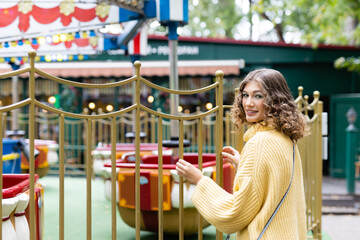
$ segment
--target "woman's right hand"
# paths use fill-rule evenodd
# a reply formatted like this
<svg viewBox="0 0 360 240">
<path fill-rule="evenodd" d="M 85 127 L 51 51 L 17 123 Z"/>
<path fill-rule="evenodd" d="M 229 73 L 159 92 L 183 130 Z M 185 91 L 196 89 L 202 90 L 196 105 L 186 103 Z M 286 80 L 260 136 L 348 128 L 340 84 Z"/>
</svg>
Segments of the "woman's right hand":
<svg viewBox="0 0 360 240">
<path fill-rule="evenodd" d="M 222 153 L 223 159 L 224 160 L 227 162 L 231 163 L 234 167 L 236 172 L 240 159 L 240 153 L 235 149 L 229 146 L 225 146 L 223 149 Z"/>
</svg>

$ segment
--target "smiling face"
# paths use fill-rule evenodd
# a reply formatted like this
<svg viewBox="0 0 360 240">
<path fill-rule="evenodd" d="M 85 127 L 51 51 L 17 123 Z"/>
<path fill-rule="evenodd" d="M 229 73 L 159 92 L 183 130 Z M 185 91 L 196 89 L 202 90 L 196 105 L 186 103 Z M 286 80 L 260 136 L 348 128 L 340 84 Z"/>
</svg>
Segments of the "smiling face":
<svg viewBox="0 0 360 240">
<path fill-rule="evenodd" d="M 265 119 L 265 108 L 264 104 L 265 100 L 265 94 L 261 87 L 259 83 L 255 81 L 249 81 L 245 86 L 241 94 L 242 94 L 242 105 L 246 115 L 246 118 L 247 122 L 252 123 L 259 122 Z"/>
</svg>

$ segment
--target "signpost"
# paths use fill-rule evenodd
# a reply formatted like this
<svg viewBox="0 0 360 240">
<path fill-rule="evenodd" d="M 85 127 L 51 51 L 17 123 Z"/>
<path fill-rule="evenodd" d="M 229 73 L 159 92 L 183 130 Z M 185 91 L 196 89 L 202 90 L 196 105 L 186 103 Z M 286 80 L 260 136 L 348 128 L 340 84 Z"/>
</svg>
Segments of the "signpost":
<svg viewBox="0 0 360 240">
<path fill-rule="evenodd" d="M 188 0 L 157 0 L 157 18 L 161 24 L 168 26 L 169 56 L 170 67 L 169 86 L 171 89 L 178 90 L 179 86 L 178 70 L 177 66 L 178 56 L 177 52 L 178 40 L 177 28 L 181 25 L 185 25 L 188 21 Z M 170 113 L 173 115 L 177 115 L 178 111 L 179 101 L 179 95 L 175 94 L 171 94 L 170 99 Z M 177 121 L 171 121 L 171 137 L 179 137 L 179 129 Z"/>
</svg>

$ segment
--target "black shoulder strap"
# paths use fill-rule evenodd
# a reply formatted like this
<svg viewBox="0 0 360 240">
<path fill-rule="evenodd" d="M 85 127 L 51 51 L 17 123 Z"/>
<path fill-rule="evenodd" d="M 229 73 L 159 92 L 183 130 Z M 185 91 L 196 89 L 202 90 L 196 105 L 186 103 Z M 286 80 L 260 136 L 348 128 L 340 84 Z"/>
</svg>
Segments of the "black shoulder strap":
<svg viewBox="0 0 360 240">
<path fill-rule="evenodd" d="M 265 232 L 269 225 L 273 219 L 275 215 L 279 209 L 288 193 L 291 185 L 292 183 L 294 173 L 295 159 L 295 145 L 293 142 L 293 166 L 291 180 L 286 192 L 279 203 L 275 210 L 269 219 L 262 231 L 257 239 L 258 240 L 260 240 L 262 236 Z M 229 240 L 230 238 L 230 234 L 228 234 L 226 238 L 226 240 Z"/>
</svg>

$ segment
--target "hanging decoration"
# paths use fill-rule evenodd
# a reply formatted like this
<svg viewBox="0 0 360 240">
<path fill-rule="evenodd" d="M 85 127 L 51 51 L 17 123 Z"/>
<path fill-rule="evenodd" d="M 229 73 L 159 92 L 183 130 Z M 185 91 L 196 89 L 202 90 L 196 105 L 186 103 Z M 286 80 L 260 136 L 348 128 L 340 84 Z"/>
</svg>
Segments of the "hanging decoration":
<svg viewBox="0 0 360 240">
<path fill-rule="evenodd" d="M 40 37 L 29 39 L 24 39 L 1 43 L 0 41 L 0 50 L 2 47 L 7 48 L 21 46 L 26 45 L 30 45 L 36 51 L 40 46 L 45 44 L 54 46 L 62 44 L 68 49 L 70 49 L 74 43 L 76 45 L 79 47 L 83 47 L 90 46 L 94 49 L 96 49 L 98 44 L 98 38 L 94 31 L 89 31 L 89 35 L 86 31 L 83 31 L 81 35 L 80 32 L 62 34 L 48 35 L 45 37 Z"/>
<path fill-rule="evenodd" d="M 20 0 L 17 5 L 11 7 L 5 8 L 0 8 L 0 27 L 6 27 L 10 25 L 17 19 L 19 20 L 18 28 L 22 33 L 26 33 L 30 26 L 30 16 L 37 22 L 41 24 L 48 24 L 53 23 L 60 18 L 63 26 L 66 27 L 75 19 L 80 22 L 89 22 L 97 18 L 103 24 L 109 16 L 110 10 L 110 5 L 103 2 L 90 8 L 82 8 L 76 5 L 73 0 L 65 0 L 61 1 L 59 5 L 51 8 L 44 8 L 34 4 L 32 0 Z"/>
</svg>

